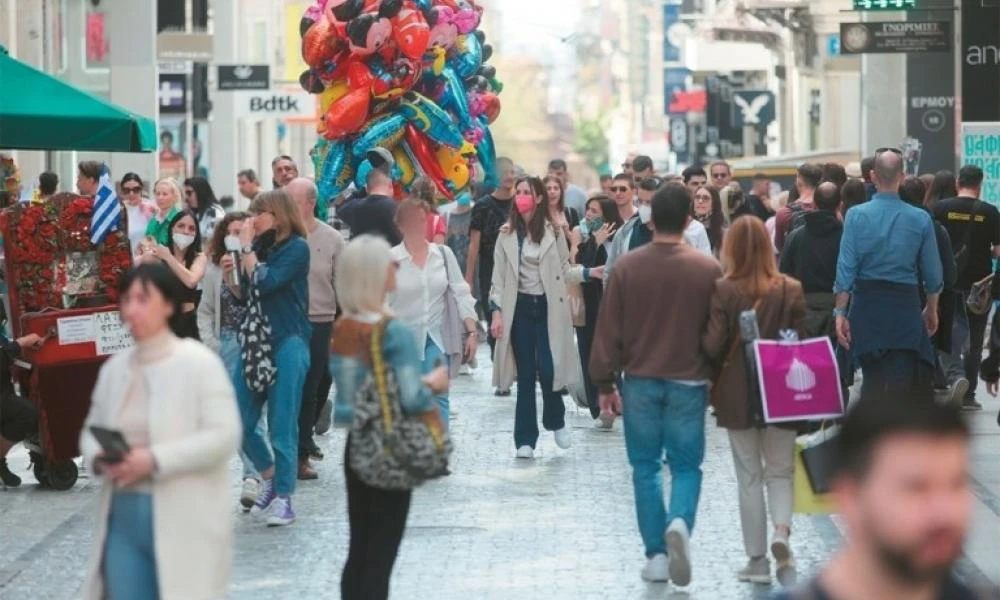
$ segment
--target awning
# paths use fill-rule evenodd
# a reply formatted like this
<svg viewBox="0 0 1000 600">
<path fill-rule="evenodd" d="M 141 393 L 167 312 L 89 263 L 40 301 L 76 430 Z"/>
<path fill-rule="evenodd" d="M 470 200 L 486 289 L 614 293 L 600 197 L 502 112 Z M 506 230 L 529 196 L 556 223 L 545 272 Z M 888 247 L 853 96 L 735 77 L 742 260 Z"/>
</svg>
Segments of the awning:
<svg viewBox="0 0 1000 600">
<path fill-rule="evenodd" d="M 140 116 L 72 86 L 11 57 L 6 48 L 0 46 L 0 145 L 0 149 L 99 151 L 116 152 L 151 152 L 156 150 L 157 144 L 156 126 L 153 120 Z"/>
</svg>

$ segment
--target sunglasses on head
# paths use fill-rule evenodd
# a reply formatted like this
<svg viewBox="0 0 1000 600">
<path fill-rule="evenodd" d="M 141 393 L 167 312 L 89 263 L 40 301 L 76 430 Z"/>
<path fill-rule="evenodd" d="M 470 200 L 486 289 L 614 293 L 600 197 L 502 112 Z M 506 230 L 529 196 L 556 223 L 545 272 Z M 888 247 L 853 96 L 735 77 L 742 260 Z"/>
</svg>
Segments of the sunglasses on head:
<svg viewBox="0 0 1000 600">
<path fill-rule="evenodd" d="M 625 186 L 613 186 L 609 189 L 614 193 L 626 193 L 631 190 L 630 189 L 629 187 Z"/>
<path fill-rule="evenodd" d="M 875 154 L 878 155 L 889 152 L 902 156 L 903 154 L 902 150 L 894 147 L 884 147 L 876 149 Z"/>
</svg>

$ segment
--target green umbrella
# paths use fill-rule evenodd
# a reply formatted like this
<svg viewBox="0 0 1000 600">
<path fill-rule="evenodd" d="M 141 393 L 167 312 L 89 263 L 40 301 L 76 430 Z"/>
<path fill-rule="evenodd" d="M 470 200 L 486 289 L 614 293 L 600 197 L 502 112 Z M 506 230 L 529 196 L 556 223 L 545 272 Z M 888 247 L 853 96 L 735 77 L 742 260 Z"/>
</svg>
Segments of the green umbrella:
<svg viewBox="0 0 1000 600">
<path fill-rule="evenodd" d="M 102 151 L 115 152 L 151 152 L 156 150 L 157 143 L 156 126 L 153 120 L 138 115 L 78 89 L 9 56 L 7 49 L 0 45 L 0 145 L 0 149 Z"/>
</svg>

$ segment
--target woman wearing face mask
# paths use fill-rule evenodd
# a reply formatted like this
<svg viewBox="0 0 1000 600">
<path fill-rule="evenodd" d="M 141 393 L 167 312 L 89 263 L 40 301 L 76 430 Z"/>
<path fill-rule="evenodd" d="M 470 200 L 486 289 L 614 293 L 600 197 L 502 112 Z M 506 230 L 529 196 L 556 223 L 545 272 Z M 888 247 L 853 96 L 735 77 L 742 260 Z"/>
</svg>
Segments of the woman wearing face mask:
<svg viewBox="0 0 1000 600">
<path fill-rule="evenodd" d="M 146 230 L 155 210 L 154 206 L 146 201 L 143 195 L 143 180 L 135 173 L 130 172 L 125 174 L 120 181 L 119 188 L 127 213 L 128 229 L 128 235 L 132 252 L 136 252 L 142 239 L 146 234 Z"/>
<path fill-rule="evenodd" d="M 573 254 L 576 264 L 588 269 L 603 267 L 606 263 L 609 249 L 615 234 L 622 223 L 617 206 L 614 201 L 602 194 L 587 200 L 585 218 L 573 232 Z M 601 431 L 609 431 L 613 428 L 614 414 L 601 414 L 598 404 L 597 390 L 590 381 L 588 370 L 593 339 L 604 283 L 599 279 L 591 279 L 582 285 L 585 313 L 585 322 L 583 327 L 576 327 L 577 342 L 589 408 L 597 429 Z"/>
<path fill-rule="evenodd" d="M 233 390 L 220 359 L 199 342 L 175 338 L 168 324 L 181 303 L 176 278 L 162 264 L 143 264 L 125 274 L 120 283 L 120 315 L 137 345 L 112 356 L 101 368 L 79 444 L 87 467 L 102 477 L 95 533 L 83 596 L 88 599 L 220 598 L 226 596 L 232 549 L 232 514 L 229 504 L 230 485 L 229 462 L 239 446 L 240 422 Z M 92 425 L 121 432 L 130 449 L 122 457 L 106 454 L 91 432 Z"/>
<path fill-rule="evenodd" d="M 550 220 L 558 232 L 561 232 L 568 243 L 570 239 L 570 232 L 580 223 L 580 217 L 576 210 L 565 206 L 565 191 L 561 180 L 557 177 L 550 175 L 542 179 L 545 187 Z"/>
<path fill-rule="evenodd" d="M 396 290 L 398 264 L 392 259 L 390 247 L 384 239 L 370 235 L 363 235 L 351 240 L 337 261 L 335 281 L 338 301 L 344 314 L 336 323 L 331 347 L 330 370 L 337 387 L 335 415 L 337 423 L 347 426 L 352 422 L 355 396 L 372 372 L 372 337 L 377 331 L 381 336 L 381 353 L 387 370 L 391 370 L 399 385 L 398 400 L 404 414 L 438 418 L 435 398 L 447 393 L 449 386 L 447 368 L 441 365 L 422 377 L 423 365 L 411 329 L 391 316 L 387 308 L 388 295 Z M 350 538 L 348 555 L 341 579 L 341 599 L 346 600 L 384 600 L 389 597 L 390 577 L 404 533 L 412 494 L 412 490 L 386 490 L 367 485 L 351 468 L 351 440 L 348 436 L 344 458 Z"/>
<path fill-rule="evenodd" d="M 720 194 L 718 188 L 714 186 L 702 186 L 694 193 L 693 211 L 695 219 L 705 227 L 713 254 L 717 259 L 720 253 L 725 230 L 725 215 L 723 214 Z"/>
<path fill-rule="evenodd" d="M 572 325 L 565 298 L 567 282 L 581 283 L 586 277 L 583 267 L 571 266 L 567 245 L 561 241 L 549 218 L 549 202 L 543 182 L 537 176 L 518 179 L 515 189 L 515 205 L 506 224 L 502 227 L 496 244 L 490 302 L 493 311 L 491 333 L 497 339 L 493 383 L 497 388 L 508 389 L 513 382 L 516 369 L 518 385 L 514 433 L 514 440 L 518 458 L 533 458 L 538 435 L 535 394 L 536 381 L 540 380 L 543 398 L 543 427 L 555 433 L 556 444 L 563 449 L 571 447 L 571 434 L 565 423 L 565 407 L 558 390 L 581 381 L 579 358 L 574 349 Z M 604 270 L 599 267 L 591 273 L 598 278 Z"/>
<path fill-rule="evenodd" d="M 201 250 L 201 236 L 194 215 L 186 210 L 176 214 L 170 224 L 171 238 L 169 245 L 153 244 L 145 241 L 140 244 L 141 259 L 145 262 L 154 262 L 161 261 L 168 266 L 175 277 L 180 282 L 181 306 L 179 313 L 172 320 L 173 330 L 177 337 L 199 339 L 196 310 L 200 297 L 198 287 L 206 273 L 207 259 Z"/>
<path fill-rule="evenodd" d="M 184 181 L 184 191 L 186 208 L 195 214 L 203 239 L 210 239 L 215 229 L 216 224 L 225 216 L 225 210 L 218 202 L 211 186 L 206 178 L 198 176 L 189 178 Z"/>
<path fill-rule="evenodd" d="M 237 337 L 240 326 L 246 317 L 247 306 L 238 281 L 239 271 L 236 257 L 240 252 L 241 246 L 239 234 L 249 214 L 243 212 L 227 213 L 218 225 L 209 245 L 210 259 L 203 282 L 203 294 L 197 310 L 197 324 L 201 341 L 221 356 L 241 406 L 249 405 L 251 393 L 244 377 L 241 350 Z M 256 501 L 259 491 L 259 476 L 245 453 L 241 452 L 244 469 L 240 501 L 245 511 L 249 511 Z"/>
<path fill-rule="evenodd" d="M 171 178 L 164 178 L 156 181 L 153 188 L 156 211 L 148 223 L 145 233 L 148 238 L 152 238 L 152 243 L 163 245 L 169 244 L 171 236 L 171 228 L 170 224 L 174 218 L 181 210 L 181 191 L 175 180 Z"/>
<path fill-rule="evenodd" d="M 308 317 L 308 281 L 310 254 L 306 229 L 297 206 L 285 190 L 279 189 L 259 194 L 251 204 L 250 212 L 254 217 L 245 221 L 240 232 L 241 252 L 241 268 L 260 297 L 261 309 L 270 322 L 272 355 L 275 374 L 266 392 L 270 449 L 257 428 L 264 405 L 262 401 L 241 402 L 244 430 L 244 449 L 263 479 L 261 491 L 251 513 L 266 517 L 268 526 L 286 526 L 296 520 L 290 497 L 295 491 L 299 463 L 298 422 L 305 379 L 309 366 L 311 327 Z"/>
<path fill-rule="evenodd" d="M 442 364 L 449 367 L 451 376 L 457 376 L 460 363 L 474 354 L 477 347 L 477 314 L 469 286 L 462 275 L 457 261 L 449 247 L 426 242 L 425 231 L 427 210 L 423 201 L 409 200 L 399 206 L 396 213 L 396 224 L 403 236 L 403 243 L 392 248 L 392 258 L 400 265 L 396 275 L 396 291 L 391 294 L 389 307 L 399 320 L 410 328 L 417 340 L 425 374 Z M 448 333 L 461 331 L 462 348 L 460 354 L 450 355 L 447 342 Z M 443 422 L 447 425 L 449 414 L 449 397 L 444 393 L 438 397 Z M 454 296 L 459 314 L 452 314 L 448 309 L 449 295 Z M 457 320 L 448 323 L 449 318 Z"/>
</svg>

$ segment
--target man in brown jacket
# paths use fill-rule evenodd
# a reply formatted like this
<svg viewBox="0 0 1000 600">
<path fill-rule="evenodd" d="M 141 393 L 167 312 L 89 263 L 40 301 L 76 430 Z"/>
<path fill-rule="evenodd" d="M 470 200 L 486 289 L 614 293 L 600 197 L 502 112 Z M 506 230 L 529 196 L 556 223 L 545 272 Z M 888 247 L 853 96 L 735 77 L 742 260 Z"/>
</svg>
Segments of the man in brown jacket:
<svg viewBox="0 0 1000 600">
<path fill-rule="evenodd" d="M 688 539 L 694 524 L 702 478 L 701 467 L 705 445 L 704 428 L 710 365 L 701 350 L 701 337 L 709 316 L 708 311 L 716 280 L 723 274 L 717 261 L 684 243 L 683 235 L 691 216 L 691 193 L 680 183 L 669 183 L 654 194 L 652 201 L 653 242 L 622 256 L 611 275 L 601 304 L 590 365 L 591 378 L 600 391 L 601 411 L 623 412 L 627 455 L 632 466 L 637 519 L 648 562 L 641 575 L 646 581 L 672 581 L 679 586 L 689 585 L 691 574 Z M 669 509 L 664 506 L 661 469 L 664 453 L 672 478 Z M 617 373 L 624 372 L 623 402 L 615 387 Z"/>
</svg>

